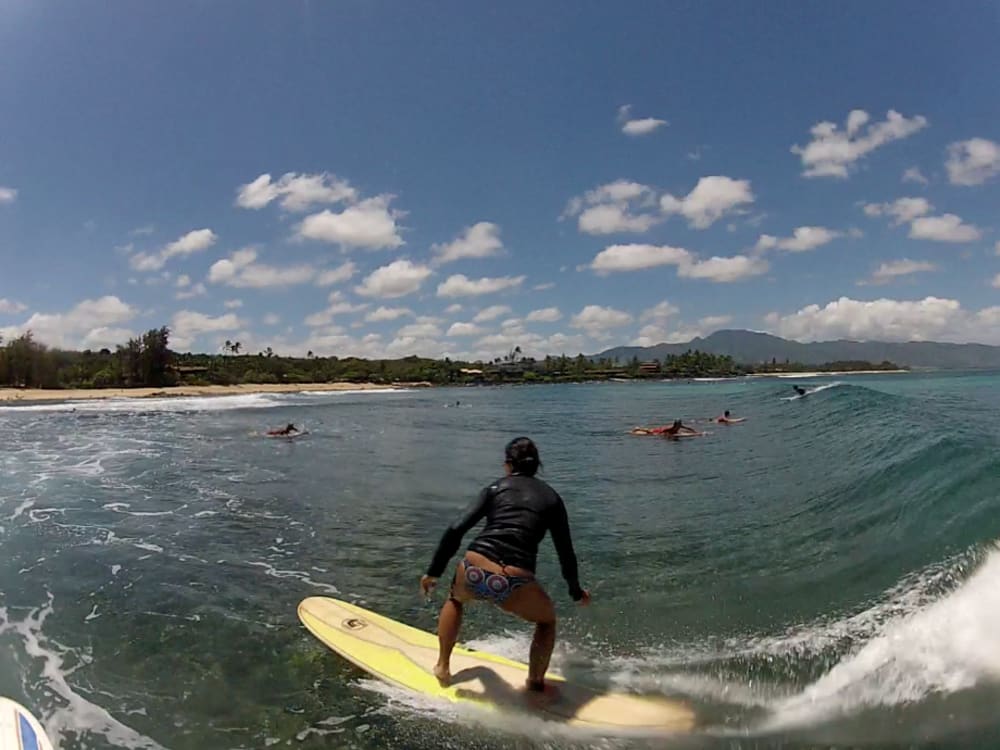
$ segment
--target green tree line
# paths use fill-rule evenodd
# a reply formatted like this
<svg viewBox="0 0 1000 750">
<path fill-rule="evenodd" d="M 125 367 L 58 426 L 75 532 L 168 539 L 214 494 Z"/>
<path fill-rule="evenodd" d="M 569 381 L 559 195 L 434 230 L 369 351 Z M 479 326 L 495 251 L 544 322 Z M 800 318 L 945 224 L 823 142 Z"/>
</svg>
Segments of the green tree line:
<svg viewBox="0 0 1000 750">
<path fill-rule="evenodd" d="M 179 384 L 210 385 L 346 382 L 458 384 L 512 382 L 555 382 L 625 378 L 669 378 L 732 377 L 755 373 L 827 370 L 898 369 L 893 363 L 837 362 L 819 367 L 785 362 L 742 365 L 729 356 L 691 350 L 659 361 L 641 362 L 636 358 L 623 366 L 605 358 L 549 356 L 539 360 L 523 357 L 519 346 L 488 362 L 465 362 L 415 357 L 371 360 L 352 357 L 318 357 L 309 351 L 305 357 L 283 357 L 269 348 L 256 353 L 242 353 L 241 342 L 225 341 L 222 354 L 176 353 L 169 349 L 169 329 L 161 326 L 111 349 L 72 351 L 49 348 L 28 332 L 7 342 L 0 341 L 0 385 L 21 388 L 57 388 L 166 387 Z"/>
</svg>

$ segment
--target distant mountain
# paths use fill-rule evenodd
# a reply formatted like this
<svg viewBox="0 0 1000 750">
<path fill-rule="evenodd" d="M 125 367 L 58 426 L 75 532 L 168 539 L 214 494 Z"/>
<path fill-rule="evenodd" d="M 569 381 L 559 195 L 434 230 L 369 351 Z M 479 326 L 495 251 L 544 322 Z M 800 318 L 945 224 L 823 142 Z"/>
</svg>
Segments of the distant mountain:
<svg viewBox="0 0 1000 750">
<path fill-rule="evenodd" d="M 690 349 L 718 355 L 730 355 L 739 363 L 750 364 L 774 360 L 816 365 L 838 361 L 860 360 L 876 363 L 888 360 L 900 365 L 918 368 L 957 369 L 1000 368 L 1000 346 L 923 342 L 888 343 L 884 342 L 863 342 L 844 340 L 804 343 L 788 340 L 768 334 L 741 330 L 720 330 L 704 338 L 697 337 L 685 344 L 661 344 L 649 347 L 616 347 L 594 355 L 594 359 L 609 358 L 624 364 L 636 356 L 643 361 L 658 359 L 663 360 L 669 355 L 679 355 Z"/>
</svg>

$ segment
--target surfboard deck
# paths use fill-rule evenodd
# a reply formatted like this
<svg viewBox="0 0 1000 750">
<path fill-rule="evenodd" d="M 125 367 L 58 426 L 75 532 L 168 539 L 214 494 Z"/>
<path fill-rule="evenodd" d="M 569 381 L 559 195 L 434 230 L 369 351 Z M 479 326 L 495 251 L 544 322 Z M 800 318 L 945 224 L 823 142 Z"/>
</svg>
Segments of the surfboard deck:
<svg viewBox="0 0 1000 750">
<path fill-rule="evenodd" d="M 688 732 L 695 726 L 695 714 L 686 703 L 668 698 L 606 692 L 568 681 L 557 675 L 547 675 L 547 680 L 557 687 L 556 697 L 536 700 L 523 689 L 528 671 L 527 665 L 499 656 L 459 646 L 454 649 L 451 663 L 452 679 L 448 687 L 441 686 L 432 671 L 437 660 L 438 642 L 436 635 L 404 624 L 347 602 L 327 597 L 310 597 L 299 603 L 298 616 L 307 629 L 326 646 L 365 671 L 385 681 L 422 694 L 455 702 L 471 702 L 497 709 L 530 711 L 546 719 L 600 731 L 647 732 Z"/>
<path fill-rule="evenodd" d="M 54 750 L 40 723 L 27 709 L 11 699 L 0 697 L 0 750 Z"/>
</svg>

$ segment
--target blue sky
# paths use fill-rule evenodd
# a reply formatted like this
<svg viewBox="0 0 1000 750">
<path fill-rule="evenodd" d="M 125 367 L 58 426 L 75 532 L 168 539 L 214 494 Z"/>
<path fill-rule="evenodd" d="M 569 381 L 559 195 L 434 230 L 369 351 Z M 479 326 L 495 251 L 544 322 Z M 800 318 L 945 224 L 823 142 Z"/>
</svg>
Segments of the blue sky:
<svg viewBox="0 0 1000 750">
<path fill-rule="evenodd" d="M 0 334 L 7 338 L 29 327 L 47 344 L 70 347 L 110 346 L 152 326 L 170 325 L 177 350 L 218 351 L 222 340 L 240 340 L 245 350 L 368 356 L 442 355 L 493 358 L 518 345 L 531 354 L 590 353 L 618 344 L 684 340 L 728 326 L 764 330 L 803 340 L 844 337 L 1000 342 L 1000 97 L 998 93 L 1000 6 L 967 1 L 945 13 L 920 13 L 911 3 L 539 3 L 281 2 L 66 3 L 0 0 Z"/>
</svg>

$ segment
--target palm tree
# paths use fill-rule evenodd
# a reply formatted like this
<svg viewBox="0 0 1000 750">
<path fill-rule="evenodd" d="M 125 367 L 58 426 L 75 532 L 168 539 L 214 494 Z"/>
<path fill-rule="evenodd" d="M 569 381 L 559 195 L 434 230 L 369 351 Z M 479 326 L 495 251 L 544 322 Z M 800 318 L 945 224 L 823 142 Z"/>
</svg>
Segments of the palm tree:
<svg viewBox="0 0 1000 750">
<path fill-rule="evenodd" d="M 223 353 L 227 353 L 231 351 L 232 347 L 232 343 L 231 341 L 227 339 L 222 346 Z"/>
<path fill-rule="evenodd" d="M 238 355 L 241 348 L 241 343 L 237 341 L 232 343 L 231 347 L 231 351 L 232 351 L 234 355 Z"/>
</svg>

